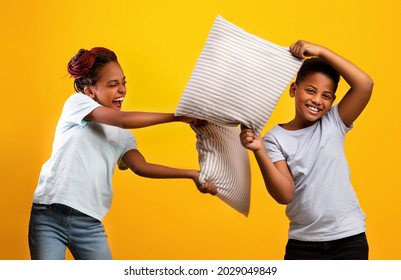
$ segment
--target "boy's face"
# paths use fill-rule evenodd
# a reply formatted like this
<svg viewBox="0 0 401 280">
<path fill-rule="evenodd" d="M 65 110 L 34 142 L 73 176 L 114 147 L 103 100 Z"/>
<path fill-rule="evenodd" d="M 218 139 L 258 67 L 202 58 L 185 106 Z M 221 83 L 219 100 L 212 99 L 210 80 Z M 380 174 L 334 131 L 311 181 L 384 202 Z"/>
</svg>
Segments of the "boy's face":
<svg viewBox="0 0 401 280">
<path fill-rule="evenodd" d="M 290 93 L 291 97 L 295 97 L 296 113 L 296 118 L 299 123 L 305 123 L 305 125 L 310 125 L 314 123 L 330 110 L 336 97 L 334 91 L 335 85 L 332 79 L 321 73 L 314 73 L 297 84 L 293 83 L 290 88 Z"/>
<path fill-rule="evenodd" d="M 103 67 L 99 72 L 99 77 L 97 82 L 94 86 L 90 86 L 90 94 L 89 96 L 102 105 L 106 107 L 112 108 L 117 110 L 121 110 L 123 100 L 126 94 L 126 82 L 124 74 L 122 69 L 118 62 L 109 62 L 103 66 Z"/>
</svg>

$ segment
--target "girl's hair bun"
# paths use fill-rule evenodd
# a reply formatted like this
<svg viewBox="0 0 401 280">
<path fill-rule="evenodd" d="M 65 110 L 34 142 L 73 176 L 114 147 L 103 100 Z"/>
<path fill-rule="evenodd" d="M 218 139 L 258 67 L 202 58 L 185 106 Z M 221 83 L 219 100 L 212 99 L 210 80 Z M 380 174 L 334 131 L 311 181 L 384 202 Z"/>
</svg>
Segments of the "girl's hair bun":
<svg viewBox="0 0 401 280">
<path fill-rule="evenodd" d="M 76 55 L 69 61 L 67 68 L 68 73 L 74 78 L 77 79 L 87 76 L 86 75 L 90 70 L 94 64 L 96 60 L 96 58 L 105 56 L 111 58 L 111 60 L 117 61 L 117 58 L 114 52 L 106 48 L 100 47 L 95 47 L 90 50 L 80 49 Z"/>
<path fill-rule="evenodd" d="M 72 77 L 76 79 L 83 77 L 87 74 L 93 65 L 96 59 L 96 55 L 92 52 L 90 50 L 80 49 L 78 52 L 70 61 L 67 68 L 68 72 L 71 76 Z"/>
</svg>

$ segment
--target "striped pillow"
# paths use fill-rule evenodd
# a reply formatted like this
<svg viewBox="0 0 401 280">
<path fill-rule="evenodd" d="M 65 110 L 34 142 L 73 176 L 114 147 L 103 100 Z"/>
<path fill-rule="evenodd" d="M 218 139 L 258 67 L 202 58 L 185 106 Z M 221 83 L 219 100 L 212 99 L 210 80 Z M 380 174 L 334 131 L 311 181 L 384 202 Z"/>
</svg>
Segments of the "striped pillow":
<svg viewBox="0 0 401 280">
<path fill-rule="evenodd" d="M 197 146 L 199 161 L 201 169 L 199 179 L 202 184 L 206 180 L 215 184 L 218 189 L 217 197 L 242 214 L 248 217 L 250 205 L 250 165 L 247 150 L 241 144 L 239 140 L 240 129 L 237 127 L 223 126 L 211 123 L 205 126 L 199 127 L 191 127 L 196 132 L 197 140 Z"/>
<path fill-rule="evenodd" d="M 296 74 L 303 61 L 291 55 L 288 48 L 277 45 L 251 34 L 218 16 L 215 21 L 202 52 L 198 59 L 189 81 L 180 100 L 175 115 L 185 115 L 219 124 L 235 126 L 241 124 L 253 129 L 256 133 L 260 133 L 265 126 L 280 96 Z"/>
</svg>

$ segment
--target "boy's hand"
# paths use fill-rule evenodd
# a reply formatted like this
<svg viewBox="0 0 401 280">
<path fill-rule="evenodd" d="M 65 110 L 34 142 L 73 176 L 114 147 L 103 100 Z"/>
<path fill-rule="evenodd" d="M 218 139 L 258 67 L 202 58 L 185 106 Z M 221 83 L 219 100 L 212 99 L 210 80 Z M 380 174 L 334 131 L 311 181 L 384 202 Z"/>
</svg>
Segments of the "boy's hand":
<svg viewBox="0 0 401 280">
<path fill-rule="evenodd" d="M 293 55 L 302 59 L 309 56 L 319 56 L 321 51 L 324 47 L 309 42 L 302 40 L 297 41 L 297 42 L 290 46 L 290 51 Z"/>
<path fill-rule="evenodd" d="M 240 138 L 241 144 L 246 148 L 252 151 L 256 151 L 260 149 L 263 144 L 263 142 L 260 136 L 256 134 L 253 130 L 242 125 L 241 124 L 241 129 Z"/>
</svg>

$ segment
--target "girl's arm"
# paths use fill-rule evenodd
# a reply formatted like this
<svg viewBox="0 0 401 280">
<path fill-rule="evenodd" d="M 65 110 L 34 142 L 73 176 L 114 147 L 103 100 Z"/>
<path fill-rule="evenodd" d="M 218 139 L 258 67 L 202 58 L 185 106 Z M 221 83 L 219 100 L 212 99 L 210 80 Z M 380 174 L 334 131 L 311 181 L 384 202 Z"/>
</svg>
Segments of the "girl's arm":
<svg viewBox="0 0 401 280">
<path fill-rule="evenodd" d="M 189 123 L 196 125 L 201 125 L 202 121 L 187 117 L 183 116 L 175 116 L 171 113 L 163 113 L 141 112 L 124 112 L 103 106 L 99 106 L 91 112 L 85 117 L 85 120 L 90 121 L 96 122 L 119 127 L 127 129 L 132 129 L 141 128 L 145 127 L 164 123 L 175 122 L 179 121 Z"/>
<path fill-rule="evenodd" d="M 327 61 L 331 66 L 337 70 L 337 71 L 351 87 L 344 97 L 339 103 L 338 107 L 339 115 L 346 126 L 350 126 L 358 117 L 362 112 L 370 100 L 373 88 L 373 81 L 364 71 L 351 62 L 330 50 L 324 47 L 304 41 L 298 41 L 290 47 L 290 50 L 293 55 L 301 58 L 305 58 L 305 56 L 317 56 Z"/>
<path fill-rule="evenodd" d="M 183 178 L 192 179 L 200 192 L 205 193 L 209 193 L 213 195 L 217 195 L 217 189 L 215 185 L 206 181 L 203 185 L 199 182 L 199 171 L 195 170 L 181 169 L 177 168 L 173 168 L 161 165 L 154 164 L 146 162 L 145 158 L 143 156 L 138 150 L 134 149 L 126 152 L 122 158 L 123 162 L 136 174 L 143 177 L 152 178 Z"/>
<path fill-rule="evenodd" d="M 288 204 L 293 200 L 295 191 L 294 182 L 288 167 L 286 161 L 278 161 L 273 163 L 269 157 L 263 142 L 260 136 L 255 134 L 251 129 L 246 128 L 242 128 L 240 138 L 242 145 L 253 152 L 254 154 L 262 174 L 266 188 L 270 195 L 280 204 Z"/>
</svg>

